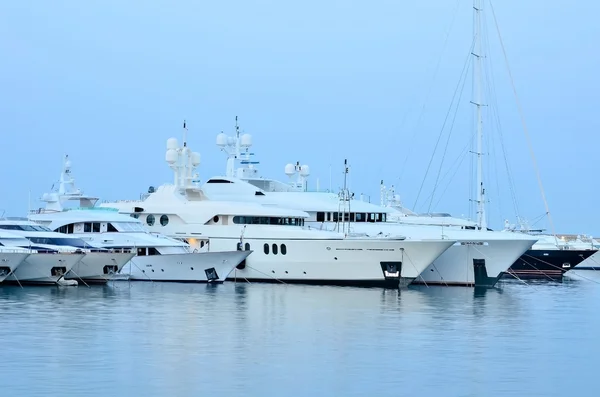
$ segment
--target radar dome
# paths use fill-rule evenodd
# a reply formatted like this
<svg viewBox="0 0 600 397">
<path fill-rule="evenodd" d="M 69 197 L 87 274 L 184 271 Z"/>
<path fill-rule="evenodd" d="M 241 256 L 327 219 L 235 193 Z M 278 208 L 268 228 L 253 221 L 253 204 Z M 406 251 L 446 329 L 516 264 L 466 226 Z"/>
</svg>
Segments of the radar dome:
<svg viewBox="0 0 600 397">
<path fill-rule="evenodd" d="M 310 174 L 310 169 L 308 165 L 302 165 L 301 167 L 300 174 L 305 177 L 309 176 Z"/>
<path fill-rule="evenodd" d="M 199 165 L 200 164 L 200 160 L 201 158 L 199 153 L 197 152 L 193 152 L 191 156 L 192 162 L 192 164 L 194 167 Z"/>
<path fill-rule="evenodd" d="M 70 169 L 71 167 L 71 161 L 69 160 L 67 160 L 64 165 L 66 169 Z"/>
<path fill-rule="evenodd" d="M 227 134 L 221 133 L 217 135 L 216 141 L 216 145 L 222 147 L 223 147 L 227 146 L 228 142 L 228 139 L 226 135 Z"/>
<path fill-rule="evenodd" d="M 176 138 L 169 138 L 167 141 L 167 149 L 177 149 L 178 147 L 178 142 Z"/>
<path fill-rule="evenodd" d="M 295 166 L 292 164 L 290 163 L 285 166 L 285 174 L 289 176 L 292 176 L 295 172 Z"/>
<path fill-rule="evenodd" d="M 168 162 L 170 164 L 174 164 L 177 160 L 177 151 L 174 149 L 168 149 L 166 153 L 166 162 Z"/>
<path fill-rule="evenodd" d="M 240 146 L 244 147 L 248 147 L 252 146 L 252 138 L 250 134 L 243 134 L 241 137 L 241 139 Z"/>
<path fill-rule="evenodd" d="M 227 144 L 231 146 L 234 145 L 235 141 L 236 140 L 232 137 L 227 137 Z"/>
<path fill-rule="evenodd" d="M 50 194 L 46 193 L 45 192 L 42 196 L 42 201 L 48 201 L 50 198 Z"/>
</svg>

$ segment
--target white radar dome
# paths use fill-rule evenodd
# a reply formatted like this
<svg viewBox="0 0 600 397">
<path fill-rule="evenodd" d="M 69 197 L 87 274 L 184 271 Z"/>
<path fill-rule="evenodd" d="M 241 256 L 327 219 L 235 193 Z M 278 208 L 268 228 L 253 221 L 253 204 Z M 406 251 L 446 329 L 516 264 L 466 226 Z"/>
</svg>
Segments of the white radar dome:
<svg viewBox="0 0 600 397">
<path fill-rule="evenodd" d="M 250 134 L 243 134 L 241 137 L 240 146 L 244 147 L 248 147 L 252 146 L 252 138 Z"/>
<path fill-rule="evenodd" d="M 192 164 L 194 167 L 199 165 L 200 163 L 201 157 L 199 153 L 197 152 L 193 152 L 191 156 L 192 162 Z"/>
<path fill-rule="evenodd" d="M 295 167 L 294 165 L 290 163 L 285 166 L 285 174 L 289 176 L 292 176 L 295 172 Z"/>
<path fill-rule="evenodd" d="M 67 160 L 64 165 L 64 166 L 66 169 L 70 169 L 71 167 L 71 161 L 69 160 Z"/>
<path fill-rule="evenodd" d="M 167 149 L 177 149 L 178 147 L 178 142 L 176 138 L 169 138 L 167 141 Z"/>
<path fill-rule="evenodd" d="M 227 134 L 221 133 L 217 135 L 216 140 L 216 145 L 222 147 L 223 147 L 227 146 L 228 142 L 228 139 L 226 135 Z"/>
<path fill-rule="evenodd" d="M 394 194 L 394 198 L 396 201 L 400 201 L 400 196 L 401 195 L 397 194 L 395 196 Z"/>
<path fill-rule="evenodd" d="M 170 164 L 174 164 L 177 160 L 178 154 L 177 156 L 177 151 L 174 149 L 168 149 L 166 152 L 166 162 L 168 162 Z"/>
<path fill-rule="evenodd" d="M 305 177 L 309 176 L 310 174 L 310 169 L 308 165 L 302 165 L 301 167 L 300 174 Z"/>
<path fill-rule="evenodd" d="M 42 196 L 42 200 L 44 201 L 48 201 L 50 198 L 50 194 L 46 193 L 45 192 Z"/>
<path fill-rule="evenodd" d="M 233 137 L 227 137 L 227 144 L 231 146 L 233 146 L 235 142 L 235 138 Z"/>
</svg>

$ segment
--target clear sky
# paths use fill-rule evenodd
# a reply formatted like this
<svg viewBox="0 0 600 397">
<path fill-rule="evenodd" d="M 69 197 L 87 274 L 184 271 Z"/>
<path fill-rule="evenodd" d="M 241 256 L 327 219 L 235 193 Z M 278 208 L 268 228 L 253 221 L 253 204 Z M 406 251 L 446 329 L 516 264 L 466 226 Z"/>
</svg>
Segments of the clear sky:
<svg viewBox="0 0 600 397">
<path fill-rule="evenodd" d="M 33 202 L 58 179 L 63 155 L 69 153 L 80 188 L 106 199 L 136 198 L 150 186 L 171 181 L 171 173 L 164 160 L 165 142 L 171 136 L 181 137 L 182 119 L 188 120 L 190 146 L 202 154 L 201 179 L 225 172 L 225 158 L 215 145 L 215 135 L 222 130 L 231 133 L 236 114 L 244 131 L 252 134 L 264 175 L 284 179 L 284 164 L 297 161 L 311 165 L 310 187 L 328 188 L 331 165 L 335 189 L 341 185 L 343 158 L 351 163 L 351 189 L 379 201 L 379 180 L 395 185 L 405 205 L 418 211 L 439 211 L 468 216 L 473 187 L 468 144 L 474 131 L 470 71 L 456 110 L 448 111 L 472 43 L 472 1 L 288 1 L 34 1 L 22 0 L 0 2 L 0 127 L 3 151 L 0 166 L 3 183 L 0 206 L 10 216 L 26 215 L 29 191 Z M 581 2 L 496 0 L 493 5 L 557 233 L 600 234 L 596 202 L 600 121 L 597 115 L 599 86 L 599 2 L 585 0 Z M 485 5 L 487 56 L 493 75 L 485 79 L 488 84 L 484 123 L 489 226 L 502 229 L 504 218 L 514 222 L 516 216 L 505 164 L 511 168 L 519 215 L 534 221 L 545 211 L 488 1 Z M 428 176 L 420 187 L 447 114 L 448 119 Z M 438 169 L 440 177 L 433 200 L 426 199 L 434 189 Z M 506 162 L 500 146 L 500 131 L 504 140 Z M 535 227 L 550 227 L 543 218 Z M 496 108 L 498 119 L 489 117 Z"/>
</svg>

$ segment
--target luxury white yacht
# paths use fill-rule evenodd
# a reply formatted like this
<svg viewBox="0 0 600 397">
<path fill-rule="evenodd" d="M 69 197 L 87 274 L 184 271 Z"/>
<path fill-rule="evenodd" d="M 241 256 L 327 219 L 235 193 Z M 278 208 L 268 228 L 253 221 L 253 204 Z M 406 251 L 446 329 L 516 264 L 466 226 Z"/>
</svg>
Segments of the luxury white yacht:
<svg viewBox="0 0 600 397">
<path fill-rule="evenodd" d="M 537 238 L 523 235 L 511 236 L 501 233 L 428 225 L 405 224 L 391 218 L 397 213 L 394 209 L 352 199 L 346 188 L 341 195 L 328 192 L 309 192 L 307 188 L 308 166 L 288 164 L 284 169 L 290 180 L 290 184 L 260 177 L 256 167 L 257 161 L 252 161 L 250 155 L 251 139 L 247 133 L 244 146 L 236 122 L 236 135 L 230 138 L 221 133 L 217 138 L 217 144 L 228 154 L 226 176 L 210 178 L 201 188 L 212 199 L 248 201 L 307 211 L 310 215 L 306 222 L 316 228 L 342 231 L 349 235 L 364 234 L 371 236 L 387 237 L 396 234 L 407 236 L 407 241 L 426 239 L 445 239 L 458 241 L 438 258 L 412 283 L 418 284 L 463 285 L 493 286 L 512 263 L 534 244 Z M 235 169 L 237 159 L 242 166 Z"/>
<path fill-rule="evenodd" d="M 209 251 L 227 251 L 235 248 L 255 251 L 228 277 L 232 279 L 270 282 L 398 286 L 413 280 L 434 260 L 453 244 L 453 240 L 407 241 L 402 237 L 394 239 L 348 239 L 342 234 L 329 231 L 310 230 L 303 225 L 308 216 L 306 212 L 241 202 L 209 200 L 195 183 L 193 174 L 200 161 L 199 154 L 191 152 L 186 142 L 184 133 L 183 147 L 178 146 L 177 138 L 170 138 L 167 142 L 166 160 L 175 173 L 175 184 L 161 186 L 157 189 L 150 188 L 147 195 L 139 200 L 104 203 L 100 206 L 118 208 L 120 212 L 127 213 L 142 219 L 149 230 L 159 232 L 175 238 L 183 238 L 198 249 L 209 243 Z"/>
<path fill-rule="evenodd" d="M 9 276 L 13 273 L 24 260 L 28 257 L 31 252 L 30 250 L 23 248 L 13 246 L 9 243 L 7 248 L 2 242 L 3 239 L 9 239 L 12 237 L 20 238 L 21 237 L 7 233 L 0 230 L 0 282 L 4 281 Z"/>
<path fill-rule="evenodd" d="M 66 247 L 62 244 L 56 245 L 40 238 L 39 233 L 47 233 L 48 229 L 40 226 L 17 220 L 0 220 L 0 244 L 7 249 L 24 249 L 28 250 L 28 255 L 10 275 L 4 279 L 4 283 L 19 284 L 56 284 L 63 281 L 65 276 L 85 255 L 82 250 L 71 246 Z M 29 239 L 24 235 L 30 233 L 35 234 L 38 238 Z"/>
<path fill-rule="evenodd" d="M 149 281 L 204 282 L 218 283 L 223 282 L 236 266 L 243 262 L 253 251 L 234 250 L 219 252 L 193 252 L 189 244 L 166 236 L 146 231 L 140 220 L 118 213 L 117 209 L 100 207 L 94 207 L 99 198 L 85 195 L 76 186 L 71 170 L 71 161 L 65 156 L 57 192 L 47 193 L 42 196 L 42 200 L 46 203 L 45 207 L 31 212 L 29 219 L 39 224 L 46 226 L 55 231 L 79 238 L 92 245 L 113 250 L 133 251 L 127 258 L 127 262 L 123 268 L 119 267 L 119 272 L 128 275 L 130 280 Z M 79 204 L 74 208 L 64 208 L 71 201 Z"/>
<path fill-rule="evenodd" d="M 35 257 L 39 260 L 46 261 L 51 258 L 62 264 L 56 272 L 57 276 L 64 275 L 64 280 L 73 280 L 87 284 L 94 283 L 106 283 L 134 254 L 127 250 L 118 249 L 114 250 L 96 247 L 87 243 L 81 239 L 74 236 L 68 236 L 55 232 L 48 228 L 23 218 L 0 219 L 0 229 L 6 230 L 30 240 L 30 244 L 41 248 L 35 248 L 39 252 L 45 250 L 56 252 L 56 256 Z M 16 278 L 23 279 L 20 275 L 22 266 L 21 265 L 16 273 Z M 16 281 L 11 275 L 7 280 Z M 64 270 L 64 274 L 59 272 Z"/>
</svg>

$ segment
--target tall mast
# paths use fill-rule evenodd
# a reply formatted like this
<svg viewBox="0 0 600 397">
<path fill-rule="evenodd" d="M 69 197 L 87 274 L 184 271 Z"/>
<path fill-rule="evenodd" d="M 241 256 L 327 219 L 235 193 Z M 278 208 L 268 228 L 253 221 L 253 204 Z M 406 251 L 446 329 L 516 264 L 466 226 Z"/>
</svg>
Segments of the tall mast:
<svg viewBox="0 0 600 397">
<path fill-rule="evenodd" d="M 483 183 L 483 139 L 482 100 L 482 90 L 481 86 L 482 80 L 482 59 L 484 55 L 482 51 L 481 34 L 481 24 L 482 4 L 482 0 L 473 0 L 474 18 L 474 52 L 472 53 L 474 60 L 473 74 L 475 89 L 475 98 L 472 102 L 476 107 L 477 148 L 477 188 L 477 223 L 480 229 L 486 229 L 487 225 L 485 211 L 485 189 Z"/>
</svg>

